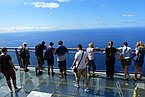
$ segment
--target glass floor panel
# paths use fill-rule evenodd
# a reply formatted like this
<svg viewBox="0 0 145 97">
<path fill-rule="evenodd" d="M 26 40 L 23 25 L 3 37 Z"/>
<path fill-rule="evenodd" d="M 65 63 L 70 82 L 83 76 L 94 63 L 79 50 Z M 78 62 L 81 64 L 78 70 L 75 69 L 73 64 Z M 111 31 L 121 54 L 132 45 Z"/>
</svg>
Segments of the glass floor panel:
<svg viewBox="0 0 145 97">
<path fill-rule="evenodd" d="M 45 70 L 44 70 L 42 75 L 36 76 L 35 69 L 31 67 L 29 72 L 26 73 L 20 70 L 19 70 L 16 72 L 17 76 L 17 85 L 22 87 L 22 89 L 17 93 L 13 92 L 12 94 L 10 93 L 9 93 L 7 85 L 5 80 L 3 76 L 1 74 L 0 79 L 0 97 L 30 97 L 30 93 L 34 92 L 35 90 L 36 94 L 38 92 L 47 94 L 53 94 L 49 97 L 131 97 L 133 96 L 133 92 L 136 85 L 136 82 L 133 81 L 133 76 L 131 76 L 130 81 L 124 81 L 123 79 L 123 75 L 121 74 L 115 74 L 114 80 L 107 80 L 104 72 L 97 73 L 98 77 L 93 78 L 89 78 L 89 90 L 91 90 L 87 93 L 84 92 L 84 84 L 82 79 L 81 78 L 80 84 L 80 88 L 78 89 L 74 86 L 75 82 L 75 78 L 73 73 L 71 71 L 67 71 L 67 78 L 60 79 L 58 76 L 58 70 L 55 70 L 56 73 L 54 77 L 47 75 L 47 71 Z M 138 82 L 139 83 L 144 83 L 145 79 L 142 80 L 144 81 Z M 41 95 L 40 94 L 39 97 L 44 97 Z M 37 95 L 36 97 L 38 97 L 39 96 Z"/>
</svg>

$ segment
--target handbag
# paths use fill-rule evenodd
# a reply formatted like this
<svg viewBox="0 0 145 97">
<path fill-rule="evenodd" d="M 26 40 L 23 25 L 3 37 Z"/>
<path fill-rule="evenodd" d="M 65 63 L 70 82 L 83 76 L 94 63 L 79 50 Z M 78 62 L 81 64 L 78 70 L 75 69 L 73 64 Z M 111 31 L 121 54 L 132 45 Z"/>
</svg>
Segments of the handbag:
<svg viewBox="0 0 145 97">
<path fill-rule="evenodd" d="M 132 54 L 131 58 L 134 62 L 138 62 L 140 60 L 141 54 L 137 55 L 135 54 L 136 53 Z"/>
<path fill-rule="evenodd" d="M 118 60 L 121 61 L 123 60 L 123 53 L 122 55 L 123 48 L 120 52 L 119 57 L 118 55 Z"/>
<path fill-rule="evenodd" d="M 118 57 L 118 60 L 121 61 L 123 60 L 123 56 L 121 52 Z"/>
<path fill-rule="evenodd" d="M 74 73 L 77 73 L 78 68 L 82 60 L 84 54 L 84 50 L 81 57 L 81 58 L 77 66 L 75 64 L 75 67 L 74 65 L 72 69 Z"/>
</svg>

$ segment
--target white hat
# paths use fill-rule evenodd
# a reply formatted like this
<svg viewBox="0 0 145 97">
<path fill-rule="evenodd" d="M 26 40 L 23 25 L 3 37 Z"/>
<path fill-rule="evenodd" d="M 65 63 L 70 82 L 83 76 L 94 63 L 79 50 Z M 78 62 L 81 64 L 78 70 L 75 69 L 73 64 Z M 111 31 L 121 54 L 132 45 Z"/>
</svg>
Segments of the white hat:
<svg viewBox="0 0 145 97">
<path fill-rule="evenodd" d="M 23 46 L 28 44 L 25 42 L 24 41 Z"/>
</svg>

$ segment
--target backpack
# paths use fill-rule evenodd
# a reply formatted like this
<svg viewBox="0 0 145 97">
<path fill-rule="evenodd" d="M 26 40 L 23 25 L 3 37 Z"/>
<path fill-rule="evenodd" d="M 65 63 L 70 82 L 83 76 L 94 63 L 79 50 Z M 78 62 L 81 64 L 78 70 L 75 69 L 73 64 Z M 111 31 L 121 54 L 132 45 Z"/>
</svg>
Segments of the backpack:
<svg viewBox="0 0 145 97">
<path fill-rule="evenodd" d="M 53 52 L 52 54 L 53 48 L 49 47 L 46 49 L 45 55 L 44 53 L 44 58 L 45 60 L 53 58 Z"/>
</svg>

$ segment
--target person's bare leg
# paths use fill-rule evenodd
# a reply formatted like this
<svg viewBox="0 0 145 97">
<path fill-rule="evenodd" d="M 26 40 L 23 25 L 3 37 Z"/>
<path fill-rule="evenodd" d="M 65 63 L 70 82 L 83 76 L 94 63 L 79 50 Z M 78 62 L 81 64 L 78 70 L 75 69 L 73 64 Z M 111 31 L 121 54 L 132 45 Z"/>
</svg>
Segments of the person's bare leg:
<svg viewBox="0 0 145 97">
<path fill-rule="evenodd" d="M 51 70 L 53 74 L 54 73 L 53 68 L 53 66 L 51 66 Z"/>
<path fill-rule="evenodd" d="M 10 90 L 12 90 L 11 84 L 10 80 L 6 80 L 7 82 L 7 84 Z"/>
<path fill-rule="evenodd" d="M 124 76 L 126 80 L 126 76 L 130 73 L 128 73 L 128 66 L 125 66 L 125 75 Z"/>
<path fill-rule="evenodd" d="M 27 69 L 27 65 L 25 63 L 24 67 L 24 71 L 28 70 Z"/>
<path fill-rule="evenodd" d="M 80 78 L 76 78 L 77 87 L 79 87 L 79 84 Z"/>
<path fill-rule="evenodd" d="M 135 80 L 137 80 L 138 68 L 138 66 L 135 66 Z"/>
<path fill-rule="evenodd" d="M 13 84 L 15 89 L 17 89 L 16 80 L 13 80 Z"/>
<path fill-rule="evenodd" d="M 38 64 L 38 69 L 39 73 L 41 70 L 41 66 L 42 65 Z"/>
<path fill-rule="evenodd" d="M 140 80 L 142 80 L 143 71 L 142 66 L 138 67 L 140 68 Z"/>
<path fill-rule="evenodd" d="M 48 71 L 50 74 L 50 66 L 48 64 Z"/>
</svg>

